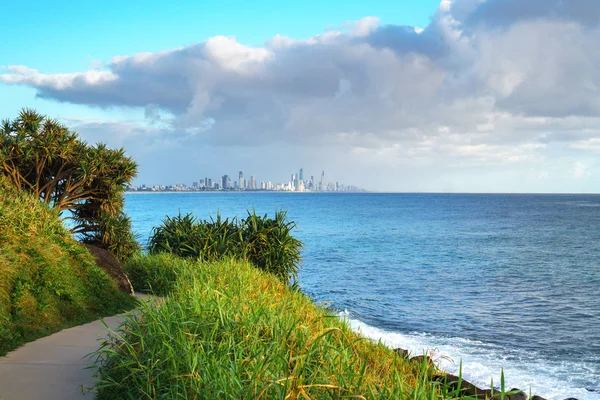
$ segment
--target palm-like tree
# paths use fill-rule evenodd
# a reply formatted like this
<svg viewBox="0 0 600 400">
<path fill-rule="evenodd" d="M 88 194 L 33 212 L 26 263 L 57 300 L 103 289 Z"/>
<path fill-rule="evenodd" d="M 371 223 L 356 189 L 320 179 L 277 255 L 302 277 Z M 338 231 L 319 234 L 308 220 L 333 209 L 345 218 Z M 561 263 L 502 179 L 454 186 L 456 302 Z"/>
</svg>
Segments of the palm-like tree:
<svg viewBox="0 0 600 400">
<path fill-rule="evenodd" d="M 129 221 L 123 213 L 123 193 L 127 184 L 134 178 L 137 172 L 137 165 L 133 160 L 125 155 L 124 149 L 110 149 L 104 144 L 89 145 L 80 139 L 77 134 L 55 120 L 42 115 L 31 109 L 23 109 L 15 120 L 4 120 L 0 125 L 0 175 L 5 175 L 20 189 L 32 192 L 42 201 L 60 212 L 69 211 L 68 217 L 75 221 L 74 232 L 80 234 L 88 241 L 100 241 L 105 247 L 109 247 L 106 231 L 110 231 L 103 222 L 111 220 L 121 223 Z"/>
</svg>

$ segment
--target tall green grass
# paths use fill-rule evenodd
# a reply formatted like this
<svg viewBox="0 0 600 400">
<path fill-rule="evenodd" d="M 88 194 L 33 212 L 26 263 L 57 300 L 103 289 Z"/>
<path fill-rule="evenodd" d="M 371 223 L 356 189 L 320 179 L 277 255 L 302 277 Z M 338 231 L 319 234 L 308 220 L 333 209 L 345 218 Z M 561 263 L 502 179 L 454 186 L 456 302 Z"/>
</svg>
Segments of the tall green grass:
<svg viewBox="0 0 600 400">
<path fill-rule="evenodd" d="M 383 345 L 362 338 L 324 308 L 316 306 L 303 294 L 290 288 L 272 275 L 256 269 L 249 263 L 230 259 L 218 262 L 185 261 L 175 267 L 178 278 L 171 294 L 158 302 L 149 302 L 137 313 L 129 316 L 120 330 L 107 340 L 97 354 L 99 399 L 330 399 L 353 398 L 384 399 L 426 399 L 441 398 L 448 395 L 440 384 L 430 381 L 432 368 L 405 360 Z"/>
<path fill-rule="evenodd" d="M 129 296 L 121 293 L 105 272 L 96 266 L 93 258 L 84 246 L 76 242 L 62 224 L 56 211 L 52 210 L 30 195 L 16 189 L 4 179 L 0 177 L 0 355 L 23 343 L 54 332 L 63 328 L 92 320 L 101 315 L 110 315 L 131 307 L 134 301 Z"/>
<path fill-rule="evenodd" d="M 165 218 L 160 226 L 154 228 L 149 241 L 149 251 L 154 254 L 162 252 L 171 253 L 182 257 L 199 259 L 205 261 L 213 261 L 228 257 L 233 257 L 251 262 L 255 266 L 276 276 L 282 280 L 287 282 L 296 277 L 301 259 L 300 251 L 302 246 L 301 242 L 290 234 L 296 225 L 287 219 L 286 211 L 277 211 L 273 218 L 258 215 L 253 211 L 248 211 L 247 217 L 243 219 L 224 219 L 219 215 L 208 220 L 200 220 L 190 214 Z"/>
<path fill-rule="evenodd" d="M 168 253 L 159 253 L 146 255 L 140 254 L 135 255 L 128 260 L 124 265 L 124 270 L 133 286 L 137 292 L 146 293 L 161 296 L 167 295 L 175 288 L 175 284 L 178 278 L 178 272 L 181 268 L 182 264 L 186 263 L 185 259 L 173 255 Z"/>
</svg>

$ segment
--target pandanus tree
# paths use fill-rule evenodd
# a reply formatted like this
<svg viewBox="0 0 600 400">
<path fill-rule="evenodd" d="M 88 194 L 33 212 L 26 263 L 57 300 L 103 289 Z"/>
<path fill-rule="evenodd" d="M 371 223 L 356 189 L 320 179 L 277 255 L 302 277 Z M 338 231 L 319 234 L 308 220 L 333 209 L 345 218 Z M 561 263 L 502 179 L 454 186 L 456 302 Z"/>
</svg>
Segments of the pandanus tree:
<svg viewBox="0 0 600 400">
<path fill-rule="evenodd" d="M 0 174 L 6 176 L 20 189 L 34 193 L 41 201 L 58 210 L 65 218 L 73 220 L 73 231 L 85 242 L 100 245 L 112 252 L 120 258 L 125 258 L 138 247 L 131 232 L 129 218 L 123 213 L 123 194 L 127 184 L 134 178 L 137 172 L 137 165 L 133 160 L 125 155 L 124 149 L 110 149 L 104 144 L 89 145 L 78 137 L 77 133 L 70 130 L 56 120 L 50 119 L 30 109 L 23 109 L 15 120 L 4 120 L 0 127 Z"/>
</svg>

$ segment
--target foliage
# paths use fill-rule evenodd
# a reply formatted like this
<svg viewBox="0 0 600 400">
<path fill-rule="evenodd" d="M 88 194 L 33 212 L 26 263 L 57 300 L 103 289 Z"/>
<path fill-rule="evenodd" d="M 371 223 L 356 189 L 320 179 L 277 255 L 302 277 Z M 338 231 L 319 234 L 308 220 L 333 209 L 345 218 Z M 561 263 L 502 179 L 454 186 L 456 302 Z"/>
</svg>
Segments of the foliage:
<svg viewBox="0 0 600 400">
<path fill-rule="evenodd" d="M 76 242 L 61 222 L 56 209 L 51 209 L 31 194 L 20 191 L 7 179 L 0 176 L 0 355 L 23 343 L 67 327 L 95 319 L 100 315 L 114 314 L 133 305 L 132 297 L 121 293 L 105 272 L 96 266 L 93 258 L 84 246 Z"/>
<path fill-rule="evenodd" d="M 169 253 L 161 253 L 147 255 L 137 254 L 129 259 L 124 265 L 124 269 L 130 280 L 137 292 L 148 293 L 163 296 L 169 294 L 174 288 L 177 277 L 177 271 L 186 261 L 179 257 Z"/>
<path fill-rule="evenodd" d="M 281 279 L 296 278 L 301 258 L 300 250 L 302 245 L 300 241 L 291 235 L 291 231 L 296 227 L 295 223 L 287 220 L 287 215 L 285 211 L 277 211 L 274 218 L 269 218 L 265 215 L 261 217 L 254 212 L 248 212 L 248 217 L 241 222 L 241 231 L 243 247 L 243 259 L 247 260 L 259 268 L 273 274 Z"/>
<path fill-rule="evenodd" d="M 300 251 L 302 245 L 300 241 L 292 236 L 291 232 L 296 226 L 294 222 L 288 221 L 286 211 L 276 211 L 274 218 L 270 218 L 266 215 L 260 216 L 253 211 L 249 211 L 246 219 L 222 219 L 219 214 L 216 219 L 199 220 L 190 214 L 165 218 L 160 226 L 154 228 L 149 241 L 149 249 L 151 253 L 169 252 L 182 257 L 195 258 L 206 261 L 211 261 L 229 257 L 236 257 L 240 259 L 249 261 L 257 267 L 273 274 L 285 281 L 296 278 L 301 258 Z"/>
<path fill-rule="evenodd" d="M 166 217 L 160 226 L 154 228 L 149 241 L 149 249 L 151 253 L 168 252 L 182 257 L 199 258 L 203 260 L 213 260 L 220 257 L 238 254 L 241 242 L 239 234 L 239 225 L 236 219 L 222 219 L 220 215 L 215 219 L 201 221 L 190 214 L 183 216 L 179 214 L 174 217 Z"/>
<path fill-rule="evenodd" d="M 130 182 L 136 174 L 137 168 L 136 163 L 125 155 L 124 149 L 110 149 L 104 144 L 90 145 L 79 139 L 77 134 L 55 120 L 50 119 L 33 110 L 23 109 L 15 120 L 4 120 L 0 127 L 0 175 L 4 175 L 19 189 L 28 191 L 45 203 L 60 212 L 71 211 L 75 223 L 74 232 L 82 235 L 86 241 L 101 240 L 93 243 L 108 248 L 119 248 L 121 259 L 128 255 L 127 247 L 131 245 L 130 235 L 123 233 L 123 222 L 127 220 L 123 213 L 123 194 L 126 184 Z M 117 227 L 112 227 L 113 223 L 121 224 Z M 122 241 L 114 245 L 113 240 Z M 114 235 L 117 230 L 122 235 Z"/>
<path fill-rule="evenodd" d="M 124 262 L 134 255 L 141 251 L 141 247 L 132 230 L 130 217 L 121 212 L 116 215 L 102 214 L 98 220 L 93 221 L 94 228 L 87 233 L 82 235 L 82 242 L 89 244 L 100 245 L 113 254 L 118 259 L 122 262 Z"/>
<path fill-rule="evenodd" d="M 203 398 L 256 399 L 378 398 L 385 399 L 429 399 L 449 397 L 440 385 L 430 380 L 431 368 L 405 360 L 384 345 L 367 340 L 355 333 L 344 323 L 324 309 L 315 305 L 303 294 L 288 287 L 273 276 L 253 268 L 249 263 L 228 259 L 217 262 L 203 262 L 189 259 L 176 267 L 178 279 L 171 295 L 157 302 L 149 302 L 138 313 L 129 315 L 124 324 L 96 353 L 99 381 L 97 385 L 99 399 L 149 399 L 166 398 L 189 399 Z"/>
</svg>

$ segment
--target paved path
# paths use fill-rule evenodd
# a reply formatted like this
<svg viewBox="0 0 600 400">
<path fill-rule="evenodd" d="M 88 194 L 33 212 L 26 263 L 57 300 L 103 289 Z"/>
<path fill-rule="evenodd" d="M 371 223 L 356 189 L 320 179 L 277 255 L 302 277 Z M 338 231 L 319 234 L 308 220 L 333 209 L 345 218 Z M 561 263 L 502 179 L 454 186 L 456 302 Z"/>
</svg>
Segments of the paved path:
<svg viewBox="0 0 600 400">
<path fill-rule="evenodd" d="M 36 400 L 40 399 L 49 400 L 94 399 L 94 392 L 88 392 L 82 393 L 82 387 L 91 387 L 94 383 L 93 375 L 94 371 L 85 367 L 92 365 L 93 360 L 84 357 L 99 348 L 101 341 L 107 334 L 106 328 L 100 320 L 63 330 L 54 334 L 29 343 L 10 353 L 5 357 L 0 357 L 0 400 Z M 119 326 L 123 315 L 105 318 L 105 322 L 112 330 Z"/>
</svg>

